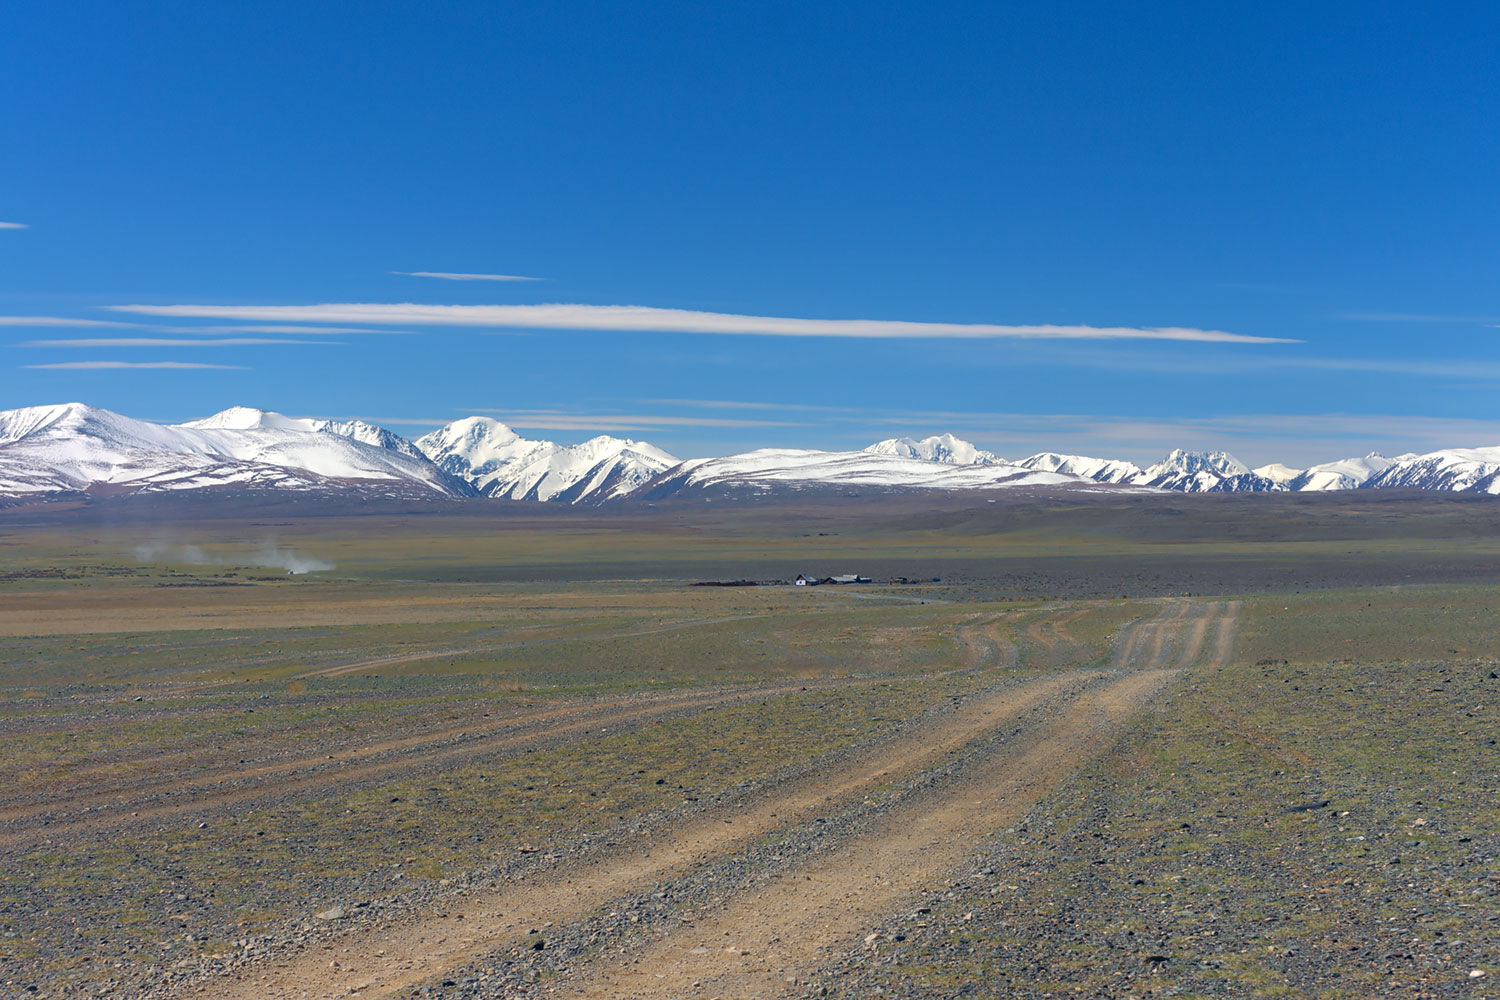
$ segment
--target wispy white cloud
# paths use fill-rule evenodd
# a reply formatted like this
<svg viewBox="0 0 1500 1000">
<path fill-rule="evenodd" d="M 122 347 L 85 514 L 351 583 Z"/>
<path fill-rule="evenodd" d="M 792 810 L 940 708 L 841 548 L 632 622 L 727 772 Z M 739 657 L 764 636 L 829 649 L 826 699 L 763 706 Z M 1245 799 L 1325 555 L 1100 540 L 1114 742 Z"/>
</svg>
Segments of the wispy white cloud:
<svg viewBox="0 0 1500 1000">
<path fill-rule="evenodd" d="M 95 327 L 136 328 L 141 324 L 116 321 L 95 320 L 48 316 L 0 316 L 0 327 L 71 327 L 84 328 Z"/>
<path fill-rule="evenodd" d="M 88 361 L 28 365 L 22 367 L 30 369 L 78 370 L 149 369 L 182 370 L 245 370 L 244 366 L 209 364 L 165 361 L 151 362 Z"/>
<path fill-rule="evenodd" d="M 1500 323 L 1500 316 L 1483 316 L 1424 314 L 1381 313 L 1347 313 L 1344 318 L 1351 320 L 1375 322 L 1429 323 L 1486 324 Z"/>
<path fill-rule="evenodd" d="M 409 276 L 454 281 L 520 282 L 532 282 L 546 280 L 538 277 L 501 274 L 452 272 L 441 272 L 419 271 L 415 272 L 397 271 L 390 271 L 394 275 Z"/>
<path fill-rule="evenodd" d="M 29 224 L 13 222 L 0 222 L 0 230 L 17 230 L 30 228 Z"/>
<path fill-rule="evenodd" d="M 1500 363 L 1487 359 L 1430 359 L 1306 357 L 1288 353 L 1261 352 L 1229 358 L 1221 354 L 1206 357 L 1203 353 L 1184 350 L 1169 355 L 1159 352 L 1147 358 L 1100 346 L 1096 349 L 1076 348 L 1061 362 L 1073 367 L 1088 367 L 1120 372 L 1129 371 L 1157 375 L 1215 375 L 1284 372 L 1351 372 L 1390 375 L 1410 380 L 1414 376 L 1486 381 L 1500 379 Z M 1055 358 L 1031 358 L 1029 363 L 1041 365 L 1058 364 Z"/>
<path fill-rule="evenodd" d="M 340 346 L 344 342 L 324 340 L 301 340 L 262 338 L 219 338 L 187 339 L 149 338 L 89 338 L 83 339 L 35 340 L 20 345 L 27 347 L 66 347 L 71 348 L 90 347 L 205 347 L 273 345 L 303 345 Z"/>
<path fill-rule="evenodd" d="M 1500 379 L 1500 362 L 1458 360 L 1450 361 L 1431 361 L 1395 359 L 1310 359 L 1280 359 L 1270 367 L 1377 373 L 1404 376 L 1420 375 L 1433 377 L 1489 380 Z"/>
<path fill-rule="evenodd" d="M 279 334 L 313 334 L 320 335 L 343 334 L 377 334 L 386 335 L 406 332 L 385 329 L 296 325 L 227 325 L 205 326 L 179 326 L 174 325 L 149 327 L 156 332 L 183 334 L 254 333 Z"/>
<path fill-rule="evenodd" d="M 673 398 L 646 398 L 638 401 L 646 404 L 680 406 L 692 408 L 741 410 L 805 409 L 800 405 L 786 406 L 782 404 L 769 402 L 754 402 L 718 400 L 681 399 Z"/>
<path fill-rule="evenodd" d="M 829 413 L 868 413 L 871 409 L 867 406 L 833 406 L 822 404 L 811 404 L 800 402 L 775 402 L 683 399 L 670 398 L 636 400 L 640 403 L 693 408 L 725 410 L 773 410 L 812 413 L 816 412 Z"/>
<path fill-rule="evenodd" d="M 833 320 L 729 314 L 649 307 L 554 304 L 536 305 L 442 305 L 349 303 L 289 306 L 124 305 L 108 308 L 134 314 L 168 317 L 345 323 L 495 327 L 569 330 L 877 339 L 987 339 L 1010 338 L 1062 340 L 1151 340 L 1226 343 L 1296 343 L 1288 339 L 1245 335 L 1222 331 L 1174 327 L 1100 327 L 1081 325 L 1010 325 L 870 320 Z"/>
<path fill-rule="evenodd" d="M 562 411 L 517 411 L 494 409 L 477 409 L 472 412 L 492 415 L 509 426 L 528 429 L 614 431 L 646 431 L 656 429 L 685 427 L 742 428 L 767 427 L 799 427 L 808 425 L 800 422 L 698 417 L 673 415 L 623 414 L 598 414 Z"/>
</svg>

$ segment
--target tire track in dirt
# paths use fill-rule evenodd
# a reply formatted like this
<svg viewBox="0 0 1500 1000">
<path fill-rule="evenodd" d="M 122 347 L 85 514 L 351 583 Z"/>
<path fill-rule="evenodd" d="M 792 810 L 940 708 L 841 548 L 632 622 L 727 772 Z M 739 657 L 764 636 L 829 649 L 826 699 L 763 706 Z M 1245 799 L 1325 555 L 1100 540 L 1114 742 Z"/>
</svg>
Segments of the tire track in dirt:
<svg viewBox="0 0 1500 1000">
<path fill-rule="evenodd" d="M 1134 620 L 1123 625 L 1116 635 L 1115 652 L 1111 659 L 1111 666 L 1117 670 L 1136 666 L 1144 657 L 1150 662 L 1158 662 L 1165 636 L 1162 630 L 1185 613 L 1188 608 L 1187 602 L 1173 601 L 1163 604 L 1160 611 L 1153 617 Z M 1141 648 L 1149 644 L 1149 648 L 1144 653 Z"/>
<path fill-rule="evenodd" d="M 1067 610 L 1049 608 L 1041 610 L 1055 612 L 1031 618 L 1026 625 L 1026 636 L 1043 657 L 1045 662 L 1037 664 L 1058 666 L 1067 663 L 1080 652 L 1083 646 L 1067 629 L 1067 625 L 1088 613 L 1086 608 Z"/>
<path fill-rule="evenodd" d="M 855 941 L 866 927 L 970 856 L 975 845 L 1022 816 L 1033 804 L 1113 740 L 1124 722 L 1179 672 L 1172 670 L 1149 670 L 1128 674 L 1100 690 L 1087 691 L 1067 708 L 1063 717 L 1025 745 L 1001 751 L 974 765 L 956 786 L 920 798 L 888 814 L 875 831 L 735 899 L 711 918 L 699 920 L 631 957 L 639 963 L 610 962 L 580 982 L 558 984 L 560 993 L 592 1000 L 700 996 L 747 997 L 779 995 L 788 981 L 812 966 L 830 943 Z"/>
<path fill-rule="evenodd" d="M 1003 624 L 1014 619 L 1014 613 L 1004 613 L 999 615 L 973 618 L 958 627 L 955 633 L 961 647 L 961 658 L 965 668 L 973 670 L 1000 668 L 1013 668 L 1018 665 L 1019 657 L 1016 647 L 1002 632 Z"/>
<path fill-rule="evenodd" d="M 58 810 L 85 811 L 107 807 L 126 808 L 135 802 L 152 800 L 164 787 L 172 787 L 171 794 L 182 795 L 206 789 L 227 780 L 258 780 L 316 768 L 328 769 L 358 763 L 375 757 L 466 738 L 476 741 L 520 727 L 566 718 L 584 719 L 619 709 L 622 701 L 593 706 L 575 703 L 487 720 L 474 718 L 457 725 L 438 728 L 331 753 L 305 755 L 250 767 L 228 764 L 190 775 L 170 774 L 155 778 L 111 777 L 116 787 L 107 793 L 75 795 L 67 799 L 0 808 L 0 822 L 10 822 L 49 814 Z M 191 756 L 196 752 L 192 747 L 128 761 L 128 767 L 148 768 Z M 640 706 L 644 711 L 657 704 L 665 706 L 682 698 L 643 701 Z M 134 797 L 121 799 L 119 785 L 128 785 Z"/>
<path fill-rule="evenodd" d="M 1222 611 L 1222 605 L 1215 603 L 1203 606 L 1202 613 L 1195 616 L 1188 628 L 1187 635 L 1183 641 L 1174 664 L 1179 670 L 1193 665 L 1199 657 L 1210 625 Z"/>
<path fill-rule="evenodd" d="M 875 786 L 925 773 L 1007 721 L 1046 707 L 1047 718 L 1011 744 L 961 764 L 957 777 L 890 810 L 869 834 L 741 894 L 664 940 L 646 943 L 618 959 L 581 960 L 576 975 L 549 981 L 549 992 L 594 998 L 775 995 L 789 976 L 814 966 L 823 948 L 852 944 L 868 925 L 963 860 L 977 843 L 1017 818 L 1116 737 L 1126 720 L 1181 671 L 1162 669 L 1159 662 L 1147 670 L 1072 672 L 1041 678 L 962 705 L 938 728 L 902 734 L 823 774 L 807 774 L 739 811 L 710 810 L 658 835 L 652 842 L 525 877 L 525 881 L 442 900 L 444 911 L 463 911 L 462 924 L 438 912 L 388 928 L 355 928 L 333 942 L 340 966 L 330 969 L 327 951 L 281 956 L 236 970 L 237 981 L 200 984 L 192 993 L 230 999 L 402 995 L 446 973 L 524 941 L 530 928 L 579 922 L 610 900 L 638 893 L 653 883 L 691 873 L 779 830 L 791 829 Z M 1159 658 L 1176 632 L 1213 616 L 1215 606 L 1183 623 L 1188 604 L 1167 605 L 1156 619 L 1133 623 L 1118 635 L 1116 659 L 1140 659 L 1134 651 L 1145 637 Z M 1234 627 L 1231 614 L 1220 618 L 1221 633 Z"/>
<path fill-rule="evenodd" d="M 1243 605 L 1242 601 L 1232 601 L 1227 604 L 1223 615 L 1220 620 L 1211 665 L 1219 667 L 1227 666 L 1232 658 L 1233 644 L 1233 636 Z"/>
<path fill-rule="evenodd" d="M 1151 638 L 1149 650 L 1145 653 L 1145 661 L 1149 664 L 1162 664 L 1165 660 L 1165 654 L 1169 642 L 1176 637 L 1177 631 L 1175 627 L 1181 623 L 1190 609 L 1188 602 L 1174 602 L 1166 608 L 1161 616 L 1151 624 Z"/>
<path fill-rule="evenodd" d="M 634 629 L 595 634 L 516 640 L 480 646 L 428 651 L 375 658 L 312 670 L 293 675 L 296 680 L 317 677 L 329 678 L 381 667 L 442 658 L 459 655 L 480 655 L 509 649 L 605 639 L 633 638 L 689 628 L 773 617 L 766 613 L 751 614 L 687 620 Z"/>
<path fill-rule="evenodd" d="M 81 818 L 54 820 L 41 825 L 0 833 L 0 851 L 62 836 L 79 836 L 144 824 L 160 819 L 278 797 L 294 791 L 304 795 L 416 771 L 466 757 L 480 758 L 533 747 L 563 738 L 588 736 L 594 729 L 628 726 L 676 712 L 735 704 L 828 687 L 889 683 L 887 676 L 834 679 L 677 697 L 580 714 L 576 706 L 556 708 L 498 721 L 486 731 L 469 725 L 463 735 L 475 734 L 475 739 L 427 750 L 420 748 L 443 739 L 425 734 L 388 742 L 366 752 L 355 750 L 331 762 L 326 754 L 220 774 L 219 780 L 250 779 L 254 784 L 219 789 L 199 779 L 169 793 L 175 801 L 163 802 L 106 795 L 34 806 L 14 806 L 0 813 L 0 821 L 14 822 L 41 819 L 62 808 L 104 810 Z"/>
<path fill-rule="evenodd" d="M 673 874 L 686 872 L 879 785 L 930 768 L 951 753 L 1006 722 L 1088 686 L 1103 676 L 1096 672 L 1038 678 L 964 703 L 936 727 L 925 726 L 863 751 L 844 764 L 791 781 L 762 800 L 725 816 L 725 810 L 710 810 L 661 835 L 644 851 L 618 851 L 488 893 L 444 900 L 444 910 L 464 912 L 463 924 L 436 914 L 388 928 L 352 932 L 339 941 L 340 970 L 330 971 L 325 954 L 301 955 L 277 964 L 242 970 L 240 982 L 201 985 L 192 992 L 234 1000 L 343 996 L 356 991 L 363 997 L 389 997 L 526 936 L 530 927 L 580 920 L 604 902 Z"/>
</svg>

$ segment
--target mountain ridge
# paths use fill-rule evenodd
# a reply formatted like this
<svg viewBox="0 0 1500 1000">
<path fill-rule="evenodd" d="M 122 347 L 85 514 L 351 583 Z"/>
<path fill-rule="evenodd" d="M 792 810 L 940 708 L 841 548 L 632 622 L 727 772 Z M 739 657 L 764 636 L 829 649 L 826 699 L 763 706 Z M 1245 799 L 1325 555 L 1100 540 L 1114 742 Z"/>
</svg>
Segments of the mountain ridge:
<svg viewBox="0 0 1500 1000">
<path fill-rule="evenodd" d="M 1011 462 L 951 434 L 883 439 L 859 451 L 765 448 L 733 455 L 682 461 L 650 443 L 601 435 L 574 445 L 525 438 L 493 417 L 465 416 L 412 441 L 367 421 L 293 417 L 240 405 L 179 424 L 153 423 L 75 402 L 0 411 L 0 495 L 14 497 L 113 492 L 154 493 L 197 489 L 292 490 L 313 493 L 497 498 L 547 503 L 596 504 L 682 497 L 768 497 L 789 491 L 983 490 L 1035 486 L 1124 489 L 1157 492 L 1322 492 L 1357 489 L 1415 489 L 1500 495 L 1500 447 L 1458 448 L 1389 458 L 1373 453 L 1298 469 L 1274 463 L 1252 470 L 1225 451 L 1190 452 L 1179 448 L 1145 469 L 1127 461 L 1045 452 Z"/>
</svg>

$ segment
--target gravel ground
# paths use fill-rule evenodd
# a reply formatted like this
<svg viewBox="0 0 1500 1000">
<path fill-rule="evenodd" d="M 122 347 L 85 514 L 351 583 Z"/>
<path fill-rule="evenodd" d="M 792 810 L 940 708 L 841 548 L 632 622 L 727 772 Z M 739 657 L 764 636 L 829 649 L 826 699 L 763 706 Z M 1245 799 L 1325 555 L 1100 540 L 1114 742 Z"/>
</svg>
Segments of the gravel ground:
<svg viewBox="0 0 1500 1000">
<path fill-rule="evenodd" d="M 793 871 L 871 831 L 885 813 L 957 781 L 979 761 L 1042 731 L 1062 708 L 1057 704 L 1018 720 L 996 734 L 970 744 L 950 756 L 943 765 L 892 782 L 862 798 L 697 869 L 682 878 L 654 883 L 635 894 L 602 902 L 597 913 L 585 920 L 565 925 L 542 924 L 518 947 L 508 948 L 450 971 L 444 980 L 416 988 L 408 995 L 456 1000 L 487 1000 L 547 992 L 569 974 L 598 959 L 637 952 L 647 943 L 689 930 L 696 914 L 713 909 L 727 899 Z M 711 804 L 729 814 L 775 792 L 776 781 L 746 785 L 741 796 Z M 809 979 L 799 986 L 818 994 L 826 987 Z M 650 837 L 644 826 L 634 832 L 637 840 Z M 790 770 L 779 776 L 782 781 L 798 773 Z"/>
<path fill-rule="evenodd" d="M 1041 804 L 1022 825 L 991 843 L 974 866 L 914 910 L 871 930 L 876 936 L 825 965 L 816 976 L 836 997 L 1165 997 L 1479 997 L 1500 995 L 1500 835 L 1493 820 L 1500 789 L 1497 726 L 1474 706 L 1493 701 L 1500 686 L 1486 664 L 1388 664 L 1380 667 L 1300 668 L 1279 664 L 1259 667 L 1266 680 L 1254 696 L 1273 691 L 1268 718 L 1301 702 L 1301 716 L 1284 712 L 1279 728 L 1259 718 L 1228 732 L 1221 709 L 1251 688 L 1242 669 L 1188 688 L 1140 725 L 1114 753 Z M 1348 691 L 1339 721 L 1324 721 L 1289 689 L 1343 684 L 1356 672 L 1364 683 Z M 1413 687 L 1427 694 L 1420 710 L 1412 710 Z M 1361 740 L 1374 744 L 1367 755 L 1350 752 Z M 1428 720 L 1427 733 L 1412 728 L 1413 716 Z"/>
<path fill-rule="evenodd" d="M 336 945 L 340 936 L 352 929 L 399 922 L 410 915 L 451 910 L 458 917 L 464 892 L 514 881 L 552 878 L 570 862 L 624 845 L 639 845 L 711 808 L 730 815 L 796 777 L 838 764 L 871 745 L 868 738 L 827 756 L 799 761 L 753 779 L 727 784 L 715 794 L 678 799 L 674 806 L 649 812 L 604 830 L 576 833 L 525 853 L 507 852 L 504 863 L 438 880 L 412 879 L 391 868 L 343 875 L 304 873 L 296 878 L 298 898 L 329 901 L 289 922 L 277 921 L 260 933 L 248 934 L 232 922 L 242 912 L 263 913 L 283 902 L 271 896 L 230 908 L 213 884 L 196 884 L 172 873 L 171 853 L 162 853 L 159 880 L 127 887 L 141 913 L 140 923 L 90 920 L 94 900 L 46 885 L 10 892 L 0 899 L 0 932 L 14 945 L 34 936 L 55 949 L 44 970 L 31 960 L 0 973 L 6 997 L 77 995 L 75 989 L 110 997 L 163 997 L 180 995 L 185 986 L 237 971 L 265 957 Z M 623 935 L 651 933 L 669 913 L 707 893 L 730 891 L 730 878 L 742 878 L 759 864 L 726 862 L 697 886 L 655 887 L 638 899 L 616 901 L 617 919 L 599 918 Z M 516 974 L 546 974 L 558 957 L 600 947 L 601 927 L 582 926 L 565 931 L 539 928 L 552 941 L 524 957 L 533 962 Z M 779 851 L 787 865 L 832 835 L 830 823 L 818 823 Z M 924 721 L 920 716 L 875 728 L 877 745 Z M 237 822 L 232 810 L 191 816 L 190 826 Z M 87 856 L 98 847 L 59 840 L 53 850 Z M 227 942 L 226 958 L 205 958 L 199 950 L 206 941 Z M 264 809 L 295 809 L 303 799 L 296 795 L 256 805 Z M 965 699 L 952 697 L 926 713 L 935 720 Z M 970 691 L 987 690 L 976 678 L 956 685 Z M 536 750 L 572 740 L 540 738 Z M 728 691 L 735 702 L 751 696 L 754 692 Z M 110 966 L 95 965 L 95 956 L 108 954 Z M 341 911 L 335 919 L 321 919 L 312 912 L 327 913 Z M 691 715 L 691 709 L 658 719 Z"/>
</svg>

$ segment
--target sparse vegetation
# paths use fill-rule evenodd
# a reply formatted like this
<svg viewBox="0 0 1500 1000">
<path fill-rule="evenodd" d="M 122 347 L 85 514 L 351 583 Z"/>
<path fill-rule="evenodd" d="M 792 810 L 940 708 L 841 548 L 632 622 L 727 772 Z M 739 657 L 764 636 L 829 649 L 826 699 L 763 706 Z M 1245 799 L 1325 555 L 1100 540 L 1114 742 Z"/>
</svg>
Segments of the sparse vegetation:
<svg viewBox="0 0 1500 1000">
<path fill-rule="evenodd" d="M 136 563 L 130 553 L 155 527 L 59 531 L 54 516 L 6 517 L 0 594 L 0 853 L 0 954 L 7 991 L 36 983 L 53 992 L 110 986 L 119 996 L 166 992 L 227 964 L 338 930 L 420 915 L 467 886 L 595 857 L 604 845 L 657 836 L 708 810 L 727 810 L 934 719 L 966 700 L 1022 681 L 1169 665 L 1188 670 L 1106 756 L 1079 769 L 932 906 L 933 914 L 872 950 L 854 946 L 815 976 L 830 992 L 999 996 L 1065 993 L 1356 997 L 1395 989 L 1470 996 L 1466 965 L 1492 969 L 1497 807 L 1494 638 L 1500 614 L 1489 506 L 1425 499 L 1399 519 L 1388 501 L 1291 505 L 1281 518 L 1248 523 L 1209 497 L 1183 517 L 1148 516 L 1128 498 L 1074 511 L 1021 506 L 915 514 L 899 507 L 800 510 L 791 516 L 554 514 L 477 524 L 472 517 L 276 519 L 280 544 L 307 547 L 338 570 L 287 579 L 235 568 Z M 998 735 L 916 775 L 894 770 L 827 814 L 868 817 L 939 786 L 1006 742 Z M 795 588 L 692 588 L 694 578 L 790 577 L 800 570 L 942 577 L 932 585 Z M 1189 629 L 1150 631 L 1173 608 L 1229 607 L 1162 594 L 1243 595 L 1227 660 L 1207 618 L 1190 656 Z M 771 879 L 823 842 L 794 826 L 757 835 L 745 877 Z M 255 545 L 265 528 L 211 517 L 187 523 L 197 545 Z M 603 956 L 612 930 L 566 931 L 555 955 Z M 670 922 L 686 909 L 668 899 L 647 909 Z"/>
</svg>

